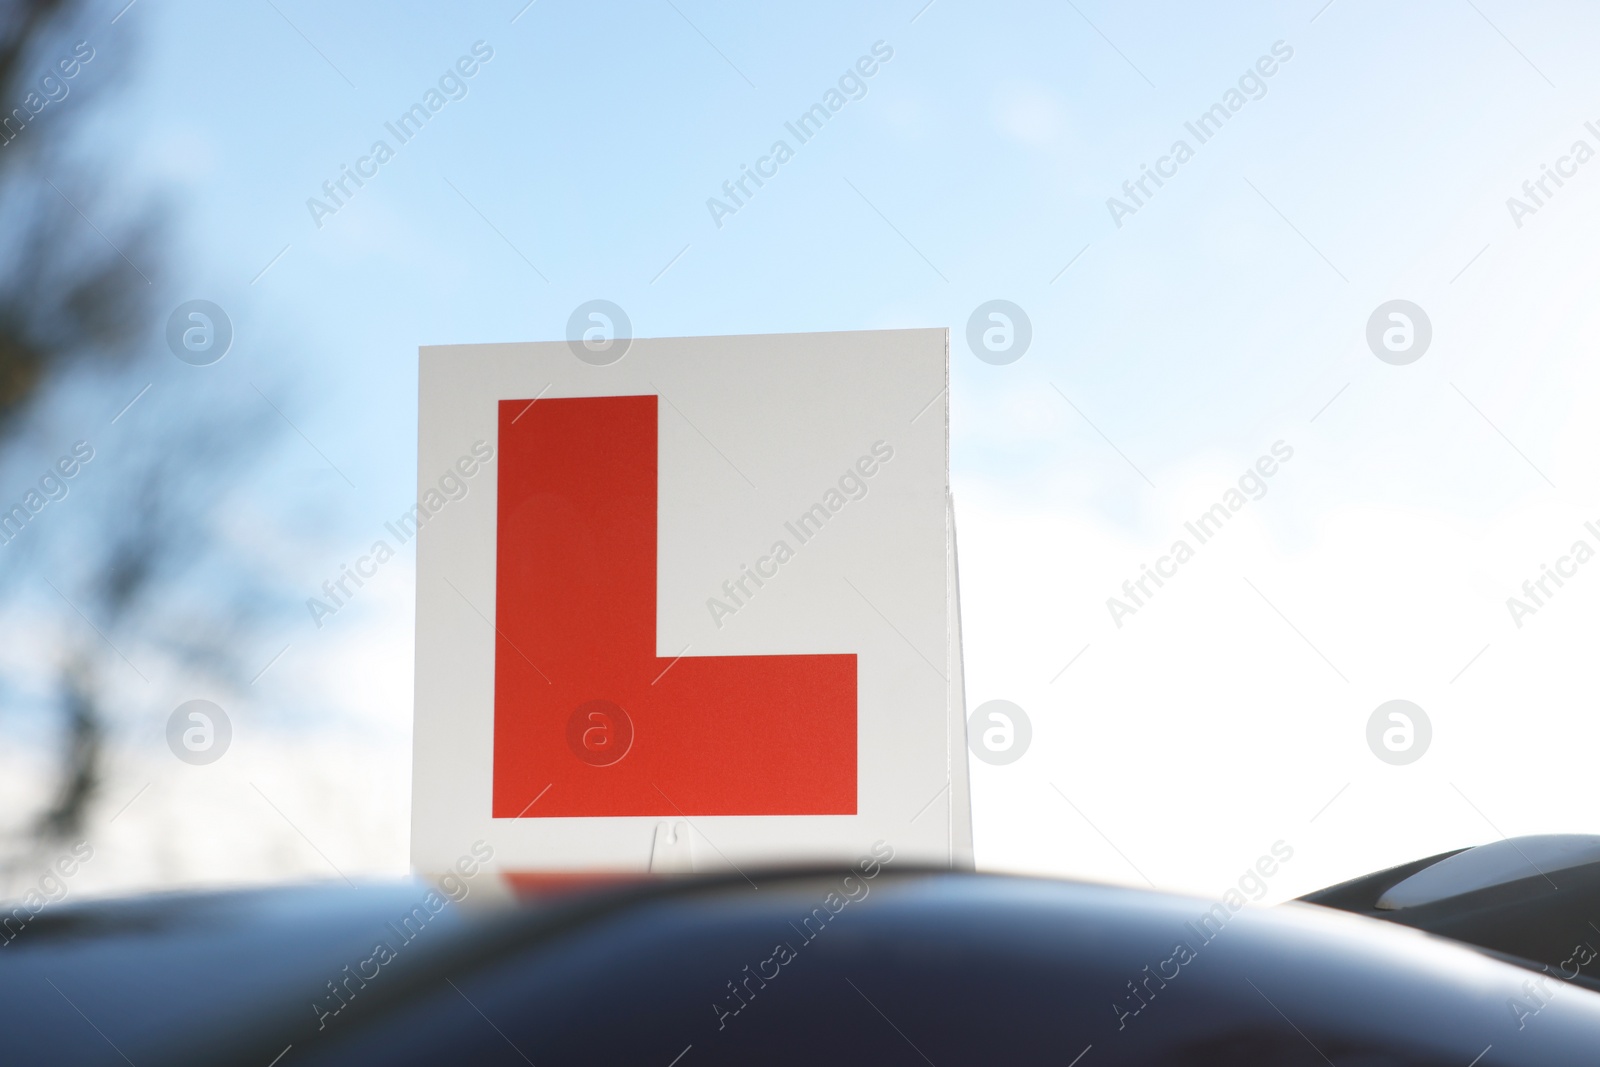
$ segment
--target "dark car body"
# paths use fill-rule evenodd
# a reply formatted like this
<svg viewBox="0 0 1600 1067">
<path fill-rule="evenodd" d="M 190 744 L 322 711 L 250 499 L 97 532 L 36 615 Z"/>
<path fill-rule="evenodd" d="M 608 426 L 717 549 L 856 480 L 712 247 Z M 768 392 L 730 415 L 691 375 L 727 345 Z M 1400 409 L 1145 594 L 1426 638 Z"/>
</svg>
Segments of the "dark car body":
<svg viewBox="0 0 1600 1067">
<path fill-rule="evenodd" d="M 0 1062 L 98 1064 L 660 1064 L 1050 1064 L 1503 1065 L 1587 1063 L 1600 1058 L 1600 993 L 1425 933 L 1308 904 L 1234 911 L 1191 898 L 1056 880 L 886 868 L 770 872 L 605 887 L 508 907 L 424 906 L 428 885 L 303 887 L 60 908 L 0 951 Z"/>
</svg>

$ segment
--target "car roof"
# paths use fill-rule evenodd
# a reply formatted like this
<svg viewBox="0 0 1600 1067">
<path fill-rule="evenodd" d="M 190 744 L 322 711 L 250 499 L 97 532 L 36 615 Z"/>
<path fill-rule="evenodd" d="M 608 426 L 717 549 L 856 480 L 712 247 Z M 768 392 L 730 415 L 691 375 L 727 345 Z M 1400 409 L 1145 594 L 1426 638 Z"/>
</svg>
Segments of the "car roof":
<svg viewBox="0 0 1600 1067">
<path fill-rule="evenodd" d="M 325 886 L 166 898 L 83 907 L 0 950 L 0 993 L 20 1021 L 0 1032 L 0 1050 L 20 1057 L 43 1047 L 76 1062 L 263 1063 L 292 1050 L 282 1063 L 436 1062 L 441 1040 L 459 1062 L 522 1062 L 523 1046 L 533 1062 L 667 1061 L 694 1045 L 693 1062 L 744 1062 L 777 1039 L 788 1052 L 764 1054 L 768 1062 L 858 1061 L 840 1033 L 885 1056 L 898 1041 L 888 1017 L 936 1062 L 982 1052 L 1001 1059 L 1047 1041 L 1064 1063 L 1092 1044 L 1096 1062 L 1202 1062 L 1236 1048 L 1287 1064 L 1330 1049 L 1335 1062 L 1467 1063 L 1493 1045 L 1489 1063 L 1553 1063 L 1600 1045 L 1600 995 L 1557 983 L 1530 1025 L 1507 1007 L 1531 975 L 1462 946 L 1405 928 L 1305 905 L 1260 910 L 1139 890 L 1030 878 L 900 868 L 870 880 L 857 871 L 811 869 L 672 879 L 596 889 L 475 915 L 448 903 L 413 940 L 398 942 L 395 924 L 428 890 L 426 885 Z M 729 1023 L 730 988 L 775 965 L 784 976 Z M 399 958 L 336 994 L 384 936 L 400 944 Z M 785 971 L 771 953 L 779 940 L 792 944 L 805 966 Z M 840 1019 L 837 1035 L 808 1021 L 815 1011 Z"/>
</svg>

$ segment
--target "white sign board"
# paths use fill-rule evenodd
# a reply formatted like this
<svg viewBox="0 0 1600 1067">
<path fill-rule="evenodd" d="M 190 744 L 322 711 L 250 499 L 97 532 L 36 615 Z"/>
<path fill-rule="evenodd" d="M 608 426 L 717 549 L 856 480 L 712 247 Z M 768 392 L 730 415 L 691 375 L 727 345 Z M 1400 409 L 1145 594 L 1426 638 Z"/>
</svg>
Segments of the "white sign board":
<svg viewBox="0 0 1600 1067">
<path fill-rule="evenodd" d="M 852 860 L 883 840 L 907 861 L 970 867 L 971 832 L 948 468 L 946 330 L 906 330 L 824 334 L 446 346 L 421 349 L 415 713 L 412 862 L 421 871 L 443 870 L 486 840 L 502 870 L 520 873 L 706 871 L 753 865 Z"/>
</svg>

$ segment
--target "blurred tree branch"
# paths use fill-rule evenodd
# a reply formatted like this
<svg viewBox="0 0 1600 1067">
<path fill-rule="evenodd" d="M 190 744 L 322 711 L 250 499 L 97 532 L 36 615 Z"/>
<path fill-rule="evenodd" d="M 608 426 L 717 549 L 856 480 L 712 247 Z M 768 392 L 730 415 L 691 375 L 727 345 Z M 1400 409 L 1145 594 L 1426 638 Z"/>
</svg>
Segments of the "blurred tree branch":
<svg viewBox="0 0 1600 1067">
<path fill-rule="evenodd" d="M 53 705 L 61 723 L 56 785 L 32 819 L 25 841 L 0 849 L 0 874 L 81 833 L 106 774 L 108 726 L 115 708 L 133 703 L 109 680 L 127 677 L 120 645 L 142 649 L 210 676 L 232 680 L 241 673 L 234 651 L 263 599 L 251 593 L 248 571 L 208 534 L 208 513 L 226 487 L 226 476 L 270 430 L 261 414 L 210 396 L 162 419 L 138 447 L 116 456 L 116 477 L 102 478 L 74 516 L 93 515 L 69 529 L 61 516 L 51 516 L 52 530 L 6 546 L 0 558 L 0 578 L 16 578 L 22 562 L 55 579 L 66 638 L 54 668 Z M 126 389 L 126 370 L 161 343 L 156 283 L 162 276 L 162 213 L 154 202 L 105 185 L 120 170 L 73 133 L 97 105 L 117 66 L 107 57 L 85 65 L 61 99 L 35 112 L 24 103 L 85 35 L 87 5 L 79 0 L 0 0 L 0 120 L 15 119 L 0 135 L 0 452 L 15 447 L 22 429 L 48 419 L 61 392 Z M 211 586 L 222 591 L 198 602 L 180 579 L 206 569 L 228 568 L 234 579 Z M 82 428 L 51 429 L 51 441 Z M 114 192 L 118 210 L 98 210 Z"/>
</svg>

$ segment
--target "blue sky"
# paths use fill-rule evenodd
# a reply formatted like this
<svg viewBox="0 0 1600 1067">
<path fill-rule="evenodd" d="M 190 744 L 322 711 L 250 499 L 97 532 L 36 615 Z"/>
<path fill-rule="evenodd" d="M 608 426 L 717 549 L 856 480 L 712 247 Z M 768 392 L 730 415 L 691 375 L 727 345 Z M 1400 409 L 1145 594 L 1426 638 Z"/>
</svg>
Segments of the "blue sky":
<svg viewBox="0 0 1600 1067">
<path fill-rule="evenodd" d="M 671 335 L 953 324 L 993 295 L 1018 301 L 1035 320 L 1034 354 L 1005 372 L 957 359 L 957 420 L 1059 375 L 1155 466 L 1236 436 L 1267 409 L 1319 398 L 1319 385 L 1361 316 L 1396 284 L 1442 284 L 1506 223 L 1499 202 L 1547 148 L 1580 131 L 1582 63 L 1556 9 L 1499 16 L 1570 88 L 1556 92 L 1467 4 L 1422 5 L 1404 13 L 1339 1 L 1311 21 L 1316 5 L 1231 5 L 1225 14 L 1172 6 L 980 10 L 939 2 L 921 12 L 825 6 L 792 13 L 629 4 L 606 13 L 540 1 L 511 23 L 503 4 L 438 11 L 308 7 L 140 5 L 123 16 L 143 38 L 135 163 L 178 189 L 192 242 L 188 288 L 238 308 L 241 362 L 304 366 L 306 428 L 377 492 L 403 491 L 409 481 L 387 460 L 409 440 L 415 344 L 558 337 L 571 307 L 594 295 L 622 303 L 641 334 Z M 478 39 L 496 52 L 453 103 L 338 215 L 316 230 L 305 204 Z M 878 39 L 896 51 L 856 100 L 719 231 L 704 205 Z M 1254 100 L 1138 215 L 1116 229 L 1104 203 L 1280 39 L 1295 52 Z M 957 465 L 1032 468 L 997 421 L 977 416 L 957 453 Z M 301 354 L 264 351 L 275 329 Z M 253 286 L 249 281 L 287 245 L 290 250 Z"/>
<path fill-rule="evenodd" d="M 226 519 L 290 599 L 307 596 L 414 495 L 417 345 L 560 338 L 576 305 L 600 297 L 624 306 L 641 337 L 948 325 L 952 331 L 952 473 L 961 524 L 970 699 L 1013 698 L 1034 714 L 1037 752 L 1008 768 L 974 768 L 980 862 L 1140 883 L 1108 838 L 1159 883 L 1205 891 L 1280 836 L 1305 839 L 1302 890 L 1387 863 L 1496 835 L 1467 794 L 1509 832 L 1547 829 L 1552 816 L 1526 789 L 1547 780 L 1549 745 L 1584 739 L 1580 584 L 1536 639 L 1506 623 L 1504 598 L 1577 531 L 1593 500 L 1591 317 L 1600 162 L 1589 163 L 1518 228 L 1504 202 L 1587 132 L 1600 13 L 1575 3 L 1429 2 L 1043 4 L 715 5 L 696 2 L 320 5 L 291 0 L 223 5 L 145 0 L 109 6 L 90 39 L 132 72 L 95 127 L 123 182 L 170 195 L 180 227 L 171 302 L 202 296 L 229 310 L 237 340 L 206 388 L 271 399 L 294 425 Z M 376 729 L 402 761 L 409 718 L 409 573 L 395 572 L 367 610 L 297 642 L 258 701 L 288 722 L 328 721 L 329 746 Z M 1119 630 L 1103 601 L 1278 439 L 1298 450 L 1233 544 L 1196 563 L 1196 578 Z M 494 58 L 319 229 L 305 204 L 480 40 Z M 1405 693 L 1435 709 L 1436 755 L 1398 774 L 1366 753 L 1360 731 L 1374 705 Z M 1401 297 L 1428 310 L 1433 349 L 1409 368 L 1379 362 L 1362 337 L 1373 308 Z M 1008 367 L 979 362 L 963 341 L 968 315 L 995 297 L 1023 306 L 1034 327 L 1030 351 Z M 784 130 L 880 40 L 894 57 L 805 145 Z M 1203 146 L 1184 130 L 1280 42 L 1293 54 Z M 705 203 L 782 137 L 796 155 L 719 229 Z M 1182 137 L 1196 154 L 1120 228 L 1105 202 Z M 351 843 L 350 865 L 387 870 L 403 861 L 403 819 L 368 853 Z M 1447 680 L 1483 645 L 1480 686 L 1464 697 Z M 317 859 L 284 852 L 260 876 L 317 870 Z M 1051 797 L 1049 784 L 1067 787 L 1100 828 L 1086 826 Z M 1508 745 L 1495 716 L 1515 714 L 1531 734 Z M 1017 828 L 1043 810 L 1052 828 L 1046 843 Z M 341 682 L 354 670 L 387 675 L 367 690 Z M 403 767 L 383 786 L 404 804 Z M 1467 781 L 1486 758 L 1504 773 Z M 1578 792 L 1561 811 L 1593 814 Z M 1394 822 L 1398 805 L 1431 814 Z"/>
</svg>

